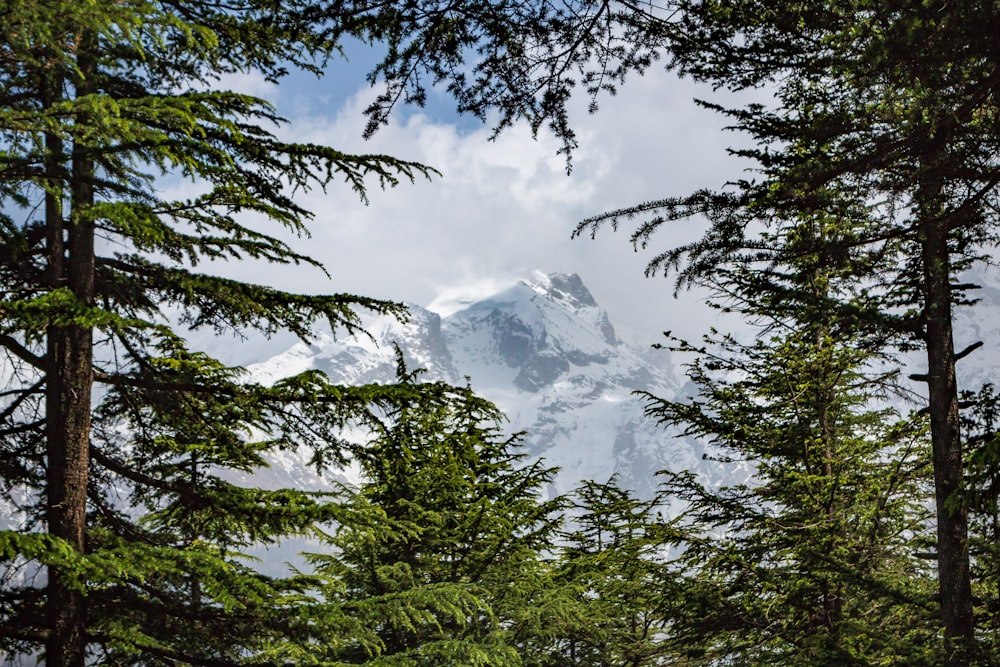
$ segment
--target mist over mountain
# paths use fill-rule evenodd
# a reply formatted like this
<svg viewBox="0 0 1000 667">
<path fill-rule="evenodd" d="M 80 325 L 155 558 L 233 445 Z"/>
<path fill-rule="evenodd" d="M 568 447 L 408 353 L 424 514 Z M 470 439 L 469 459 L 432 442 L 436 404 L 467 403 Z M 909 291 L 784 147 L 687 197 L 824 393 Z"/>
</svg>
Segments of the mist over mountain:
<svg viewBox="0 0 1000 667">
<path fill-rule="evenodd" d="M 336 339 L 322 334 L 310 345 L 298 343 L 272 358 L 248 366 L 253 379 L 265 383 L 308 369 L 322 369 L 336 384 L 391 383 L 395 375 L 397 344 L 410 369 L 424 369 L 424 378 L 464 385 L 466 378 L 476 392 L 494 402 L 509 418 L 511 432 L 523 431 L 526 451 L 561 469 L 551 493 L 564 493 L 586 478 L 603 482 L 617 474 L 620 483 L 648 497 L 656 487 L 656 470 L 693 470 L 712 483 L 747 475 L 745 470 L 731 468 L 704 458 L 704 445 L 669 432 L 643 415 L 644 402 L 632 393 L 640 389 L 668 399 L 676 396 L 683 382 L 672 374 L 666 350 L 653 355 L 637 350 L 619 338 L 611 321 L 578 275 L 533 273 L 496 288 L 493 293 L 439 300 L 427 308 L 410 304 L 410 319 L 404 323 L 385 317 L 367 326 L 372 338 Z M 298 467 L 290 461 L 279 461 L 274 468 L 292 472 Z"/>
<path fill-rule="evenodd" d="M 974 305 L 955 307 L 954 340 L 956 353 L 977 342 L 982 342 L 984 346 L 957 362 L 956 370 L 960 389 L 976 391 L 986 383 L 1000 386 L 1000 291 L 994 274 L 985 275 L 978 273 L 963 277 L 962 281 L 980 285 L 979 289 L 970 292 L 969 296 L 977 300 Z M 921 359 L 918 368 L 926 368 L 926 361 Z"/>
<path fill-rule="evenodd" d="M 561 469 L 551 493 L 567 492 L 585 478 L 602 482 L 616 473 L 621 484 L 649 497 L 656 487 L 657 470 L 691 470 L 713 485 L 745 481 L 751 473 L 751 464 L 724 464 L 712 459 L 707 445 L 662 427 L 643 414 L 644 403 L 633 391 L 645 391 L 669 399 L 691 390 L 668 351 L 634 347 L 620 338 L 608 316 L 577 274 L 545 274 L 537 271 L 490 287 L 470 286 L 468 293 L 451 291 L 426 307 L 409 304 L 410 316 L 405 324 L 386 317 L 368 323 L 369 337 L 336 338 L 320 333 L 312 344 L 292 343 L 282 352 L 248 366 L 253 379 L 266 383 L 313 367 L 326 372 L 334 382 L 348 384 L 392 382 L 396 372 L 396 344 L 410 369 L 424 369 L 424 378 L 464 385 L 467 378 L 476 392 L 497 404 L 510 420 L 510 432 L 523 431 L 526 451 Z M 984 286 L 973 294 L 981 301 L 973 307 L 957 308 L 955 337 L 958 350 L 981 339 L 986 345 L 959 364 L 962 388 L 977 389 L 985 382 L 997 382 L 997 347 L 1000 341 L 1000 291 L 987 276 L 976 275 L 969 279 Z M 275 477 L 273 484 L 324 484 L 291 453 L 262 474 Z M 905 364 L 908 372 L 923 372 L 927 362 L 919 355 L 912 355 Z M 275 349 L 284 341 L 271 341 L 269 345 L 253 344 L 256 354 Z M 918 394 L 926 389 L 918 382 L 910 386 Z M 915 406 L 899 405 L 903 413 Z M 340 478 L 351 480 L 350 470 Z"/>
</svg>

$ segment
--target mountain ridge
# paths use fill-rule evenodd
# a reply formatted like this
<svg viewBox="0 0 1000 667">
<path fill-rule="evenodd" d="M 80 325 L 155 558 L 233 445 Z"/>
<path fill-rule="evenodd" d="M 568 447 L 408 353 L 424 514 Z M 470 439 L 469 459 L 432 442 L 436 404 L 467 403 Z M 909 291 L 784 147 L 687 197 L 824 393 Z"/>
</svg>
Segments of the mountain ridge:
<svg viewBox="0 0 1000 667">
<path fill-rule="evenodd" d="M 338 340 L 327 334 L 318 335 L 310 346 L 300 342 L 279 355 L 247 367 L 253 380 L 267 383 L 290 373 L 312 368 L 324 371 L 333 382 L 342 384 L 389 383 L 395 378 L 397 345 L 409 369 L 423 369 L 425 379 L 464 384 L 467 378 L 473 390 L 493 402 L 508 416 L 511 432 L 523 431 L 525 452 L 561 469 L 550 493 L 566 493 L 583 480 L 605 481 L 615 474 L 621 484 L 648 498 L 656 490 L 656 470 L 692 470 L 713 482 L 733 474 L 705 456 L 704 446 L 691 439 L 672 435 L 643 415 L 644 405 L 632 392 L 642 390 L 667 398 L 675 397 L 683 383 L 666 371 L 669 362 L 654 363 L 616 335 L 613 324 L 578 275 L 534 271 L 485 293 L 424 307 L 408 304 L 410 315 L 406 323 L 380 317 L 366 326 L 370 336 Z M 441 312 L 429 310 L 437 305 Z"/>
</svg>

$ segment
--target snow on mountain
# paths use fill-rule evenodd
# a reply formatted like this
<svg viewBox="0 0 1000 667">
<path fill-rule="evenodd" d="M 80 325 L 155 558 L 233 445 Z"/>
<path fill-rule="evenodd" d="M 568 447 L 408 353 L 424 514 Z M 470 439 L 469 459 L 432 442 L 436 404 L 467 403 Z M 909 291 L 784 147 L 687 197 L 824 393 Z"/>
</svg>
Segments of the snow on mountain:
<svg viewBox="0 0 1000 667">
<path fill-rule="evenodd" d="M 641 389 L 668 398 L 676 395 L 679 383 L 664 370 L 670 363 L 652 363 L 616 336 L 613 324 L 577 275 L 534 273 L 485 293 L 467 297 L 453 294 L 425 308 L 411 305 L 409 321 L 402 323 L 384 317 L 367 326 L 371 336 L 339 340 L 319 335 L 312 345 L 299 343 L 275 357 L 249 367 L 252 379 L 263 382 L 314 367 L 327 373 L 335 383 L 391 382 L 396 372 L 395 345 L 399 346 L 409 367 L 426 369 L 425 378 L 463 384 L 467 376 L 474 391 L 496 403 L 509 418 L 511 431 L 524 431 L 527 452 L 561 468 L 553 492 L 567 492 L 583 479 L 605 480 L 616 473 L 621 483 L 647 496 L 656 486 L 655 472 L 660 469 L 693 470 L 716 482 L 734 473 L 703 459 L 703 447 L 689 439 L 671 435 L 643 415 L 643 402 L 631 392 Z"/>
<path fill-rule="evenodd" d="M 425 378 L 463 384 L 468 376 L 474 391 L 496 403 L 510 420 L 509 431 L 525 431 L 526 451 L 561 469 L 552 492 L 566 492 L 583 479 L 602 481 L 617 473 L 621 482 L 646 496 L 656 487 L 656 470 L 692 470 L 712 485 L 746 480 L 750 470 L 705 459 L 706 445 L 668 431 L 643 415 L 643 401 L 631 393 L 639 389 L 669 399 L 691 390 L 666 351 L 638 350 L 622 340 L 579 276 L 536 272 L 514 279 L 481 284 L 445 293 L 425 308 L 410 304 L 406 323 L 383 316 L 365 324 L 370 336 L 339 338 L 318 332 L 310 345 L 290 337 L 235 339 L 192 332 L 192 348 L 204 349 L 230 363 L 247 363 L 249 379 L 267 384 L 307 369 L 321 369 L 337 384 L 392 383 L 396 369 L 395 345 L 399 346 L 410 369 L 425 368 Z M 980 300 L 974 307 L 956 308 L 955 339 L 957 349 L 982 340 L 986 346 L 958 364 L 961 388 L 978 389 L 985 381 L 1000 384 L 1000 317 L 1000 291 L 993 276 L 972 275 L 967 280 L 984 286 L 971 295 Z M 335 483 L 356 480 L 357 472 L 349 470 L 319 475 L 306 464 L 306 452 L 278 452 L 268 468 L 254 474 L 254 483 L 273 488 L 331 489 Z M 17 523 L 20 514 L 14 505 L 0 505 L 3 526 Z M 0 358 L 0 378 L 9 384 L 13 375 L 10 358 Z M 908 372 L 922 372 L 926 364 L 917 352 L 908 360 Z"/>
<path fill-rule="evenodd" d="M 0 410 L 12 410 L 9 397 L 15 392 L 26 389 L 37 381 L 38 373 L 9 354 L 0 354 L 0 397 Z M 34 503 L 29 490 L 19 485 L 9 484 L 0 476 L 0 484 L 3 484 L 3 493 L 0 493 L 0 530 L 16 530 L 22 528 L 26 520 L 25 507 Z M 27 421 L 32 421 L 37 417 L 30 402 L 13 414 Z"/>
</svg>

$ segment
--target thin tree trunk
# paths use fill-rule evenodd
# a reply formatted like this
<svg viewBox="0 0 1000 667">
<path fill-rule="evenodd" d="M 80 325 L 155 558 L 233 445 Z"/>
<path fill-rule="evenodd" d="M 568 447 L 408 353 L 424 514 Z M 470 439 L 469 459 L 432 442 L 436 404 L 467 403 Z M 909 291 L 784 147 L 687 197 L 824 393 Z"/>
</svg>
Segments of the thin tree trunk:
<svg viewBox="0 0 1000 667">
<path fill-rule="evenodd" d="M 51 534 L 66 541 L 79 553 L 83 553 L 88 469 L 88 443 L 90 427 L 90 382 L 84 377 L 91 372 L 91 333 L 89 329 L 75 326 L 49 329 L 48 349 L 51 370 L 48 375 L 47 402 L 47 439 L 48 529 Z M 47 644 L 46 663 L 47 667 L 81 667 L 84 663 L 84 607 L 82 594 L 67 584 L 72 575 L 54 567 L 49 569 L 47 604 L 50 632 Z"/>
<path fill-rule="evenodd" d="M 46 397 L 47 482 L 47 517 L 49 533 L 65 541 L 80 554 L 85 553 L 86 497 L 88 479 L 93 347 L 92 328 L 83 322 L 48 328 L 47 355 L 48 367 Z M 69 187 L 71 212 L 68 226 L 62 208 L 61 174 L 64 157 L 63 141 L 54 136 L 48 147 L 53 186 L 46 198 L 46 218 L 48 226 L 50 274 L 53 288 L 67 287 L 81 304 L 92 305 L 94 301 L 94 224 L 86 214 L 94 200 L 93 184 L 94 166 L 84 147 L 74 143 Z M 86 652 L 86 626 L 84 594 L 72 583 L 79 578 L 73 573 L 50 567 L 48 575 L 47 610 L 49 633 L 46 649 L 46 667 L 84 667 Z M 86 94 L 92 87 L 93 63 L 81 57 L 79 63 L 84 79 L 77 88 L 77 95 Z"/>
<path fill-rule="evenodd" d="M 960 432 L 951 307 L 949 232 L 950 221 L 943 213 L 940 183 L 931 177 L 928 182 L 921 183 L 919 195 L 920 237 L 923 267 L 923 289 L 926 351 L 928 362 L 928 403 L 931 426 L 937 524 L 938 573 L 941 610 L 946 642 L 947 666 L 966 665 L 974 638 L 974 626 L 968 545 L 968 512 L 959 495 L 963 479 L 963 449 Z"/>
</svg>

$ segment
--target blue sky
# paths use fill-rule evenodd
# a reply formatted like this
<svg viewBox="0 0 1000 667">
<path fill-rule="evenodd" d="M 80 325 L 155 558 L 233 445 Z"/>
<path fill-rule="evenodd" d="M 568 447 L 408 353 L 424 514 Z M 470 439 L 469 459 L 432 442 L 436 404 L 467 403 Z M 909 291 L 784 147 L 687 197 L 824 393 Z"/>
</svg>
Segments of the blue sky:
<svg viewBox="0 0 1000 667">
<path fill-rule="evenodd" d="M 293 245 L 325 263 L 332 277 L 303 268 L 230 266 L 226 273 L 291 289 L 314 292 L 348 292 L 427 305 L 441 292 L 459 285 L 480 286 L 529 270 L 578 273 L 621 331 L 638 343 L 653 343 L 666 328 L 696 339 L 714 319 L 696 294 L 674 300 L 670 280 L 643 278 L 643 269 L 650 255 L 633 253 L 626 232 L 600 234 L 596 241 L 569 238 L 576 223 L 588 215 L 663 196 L 685 194 L 701 187 L 716 187 L 743 175 L 743 165 L 728 157 L 725 149 L 740 138 L 722 130 L 725 120 L 693 104 L 695 95 L 711 96 L 711 92 L 658 70 L 627 82 L 617 97 L 603 99 L 598 114 L 587 114 L 587 99 L 575 99 L 572 116 L 580 144 L 569 176 L 555 139 L 544 132 L 535 140 L 523 124 L 506 131 L 495 141 L 489 141 L 490 129 L 472 117 L 457 117 L 449 97 L 433 94 L 426 109 L 404 108 L 369 141 L 362 140 L 363 110 L 375 94 L 363 77 L 373 58 L 364 48 L 352 47 L 347 62 L 335 62 L 323 78 L 297 73 L 276 87 L 253 77 L 228 77 L 222 84 L 269 99 L 290 122 L 280 132 L 289 139 L 326 143 L 344 151 L 385 153 L 434 166 L 443 173 L 429 182 L 404 183 L 386 192 L 373 190 L 367 207 L 345 186 L 307 193 L 299 198 L 315 215 L 311 239 L 293 239 Z M 698 236 L 697 224 L 684 223 L 659 239 L 661 246 Z"/>
</svg>

